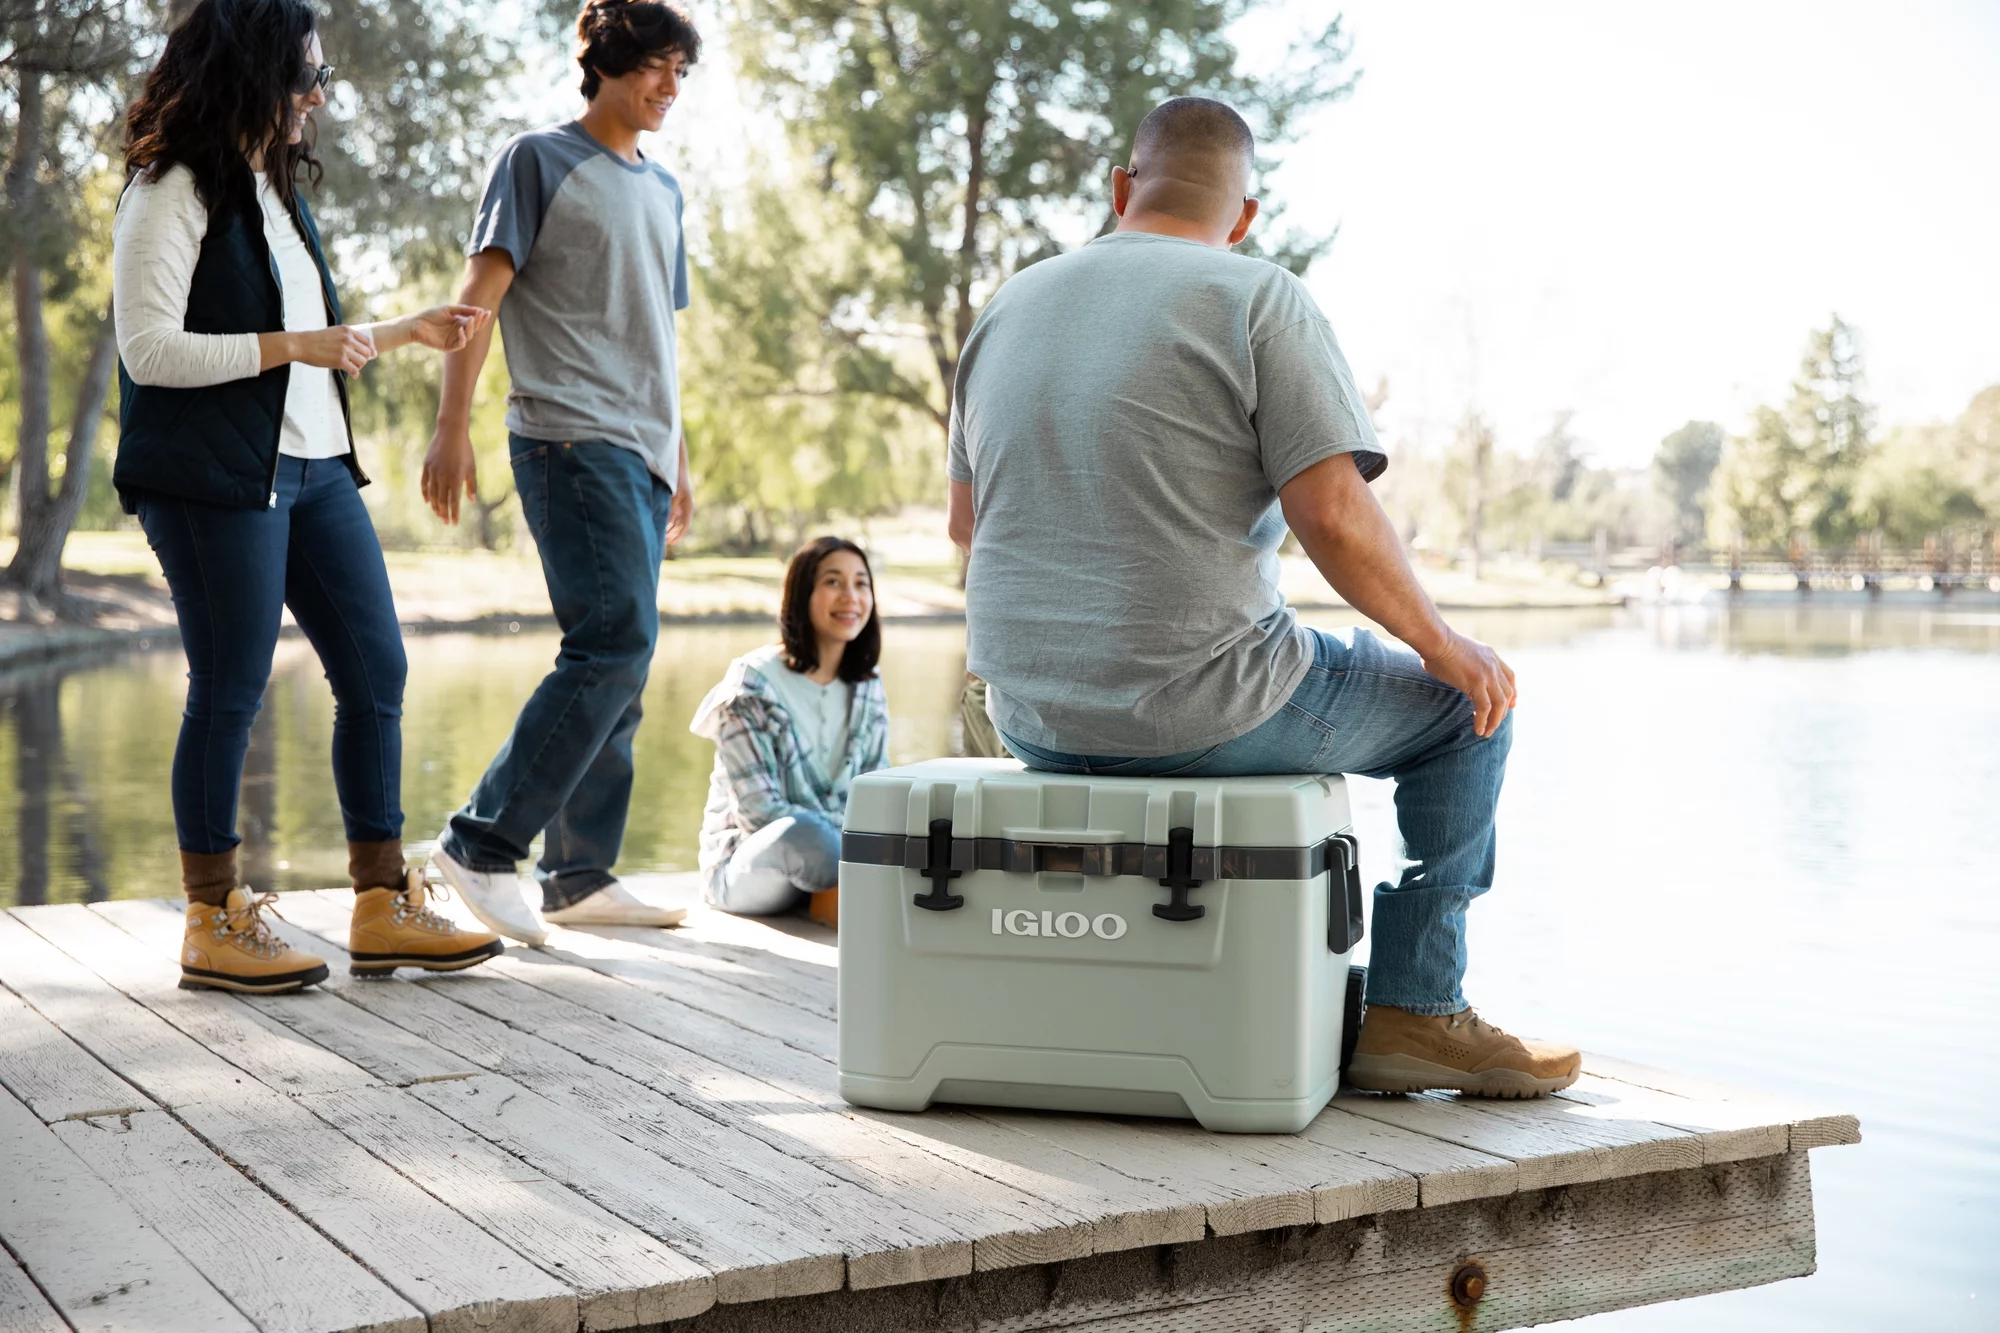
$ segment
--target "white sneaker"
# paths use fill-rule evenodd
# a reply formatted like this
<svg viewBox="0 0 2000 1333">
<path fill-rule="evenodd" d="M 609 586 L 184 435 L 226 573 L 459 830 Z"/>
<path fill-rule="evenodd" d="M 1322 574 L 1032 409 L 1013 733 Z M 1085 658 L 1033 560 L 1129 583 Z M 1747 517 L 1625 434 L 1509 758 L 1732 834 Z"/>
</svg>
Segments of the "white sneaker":
<svg viewBox="0 0 2000 1333">
<path fill-rule="evenodd" d="M 611 925 L 657 927 L 671 927 L 680 924 L 687 914 L 684 909 L 658 907 L 640 900 L 617 881 L 613 880 L 571 906 L 543 913 L 545 921 L 563 925 Z"/>
<path fill-rule="evenodd" d="M 443 881 L 459 893 L 475 917 L 492 931 L 532 947 L 541 947 L 547 941 L 547 932 L 539 915 L 524 899 L 518 874 L 514 871 L 482 872 L 465 866 L 444 850 L 441 833 L 439 842 L 429 858 Z"/>
</svg>

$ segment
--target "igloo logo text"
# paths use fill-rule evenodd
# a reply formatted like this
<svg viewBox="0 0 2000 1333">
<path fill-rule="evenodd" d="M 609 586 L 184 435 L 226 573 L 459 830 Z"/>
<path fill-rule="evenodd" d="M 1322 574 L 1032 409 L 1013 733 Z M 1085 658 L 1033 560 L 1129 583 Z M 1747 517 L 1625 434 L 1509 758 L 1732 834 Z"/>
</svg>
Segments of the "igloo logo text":
<svg viewBox="0 0 2000 1333">
<path fill-rule="evenodd" d="M 1058 912 L 1047 910 L 1037 912 L 1025 909 L 1008 910 L 996 908 L 991 910 L 991 934 L 1076 939 L 1091 935 L 1106 940 L 1115 940 L 1124 936 L 1128 928 L 1126 920 L 1118 914 L 1106 913 L 1091 917 L 1076 911 Z"/>
</svg>

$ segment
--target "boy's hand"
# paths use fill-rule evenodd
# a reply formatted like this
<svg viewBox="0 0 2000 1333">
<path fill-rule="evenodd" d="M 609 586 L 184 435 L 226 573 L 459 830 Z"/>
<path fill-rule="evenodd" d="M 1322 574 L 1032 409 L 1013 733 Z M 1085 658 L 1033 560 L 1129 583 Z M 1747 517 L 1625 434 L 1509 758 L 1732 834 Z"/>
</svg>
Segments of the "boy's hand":
<svg viewBox="0 0 2000 1333">
<path fill-rule="evenodd" d="M 476 468 L 468 427 L 453 427 L 440 423 L 434 434 L 425 459 L 421 479 L 421 494 L 436 515 L 448 525 L 456 525 L 459 518 L 461 496 L 477 499 Z"/>
</svg>

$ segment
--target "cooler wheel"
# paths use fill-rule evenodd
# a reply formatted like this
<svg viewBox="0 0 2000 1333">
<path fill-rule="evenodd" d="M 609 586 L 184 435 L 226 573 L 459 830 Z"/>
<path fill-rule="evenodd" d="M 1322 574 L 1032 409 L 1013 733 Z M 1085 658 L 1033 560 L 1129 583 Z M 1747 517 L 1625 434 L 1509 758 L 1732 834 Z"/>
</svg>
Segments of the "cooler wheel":
<svg viewBox="0 0 2000 1333">
<path fill-rule="evenodd" d="M 1346 1083 L 1346 1073 L 1356 1046 L 1364 1012 L 1363 1000 L 1367 969 L 1363 966 L 1355 965 L 1350 967 L 1346 983 L 1339 1066 L 1340 1081 Z"/>
</svg>

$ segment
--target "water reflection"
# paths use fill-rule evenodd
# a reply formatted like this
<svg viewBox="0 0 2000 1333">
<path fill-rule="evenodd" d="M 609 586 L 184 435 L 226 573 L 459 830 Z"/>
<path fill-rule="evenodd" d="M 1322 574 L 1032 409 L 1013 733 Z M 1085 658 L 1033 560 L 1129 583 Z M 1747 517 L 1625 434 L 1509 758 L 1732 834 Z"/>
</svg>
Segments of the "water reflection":
<svg viewBox="0 0 2000 1333">
<path fill-rule="evenodd" d="M 176 648 L 0 676 L 0 828 L 17 832 L 0 838 L 0 905 L 178 895 L 180 877 L 167 783 L 185 690 L 184 661 Z M 258 890 L 324 887 L 345 882 L 345 841 L 330 775 L 332 700 L 317 660 L 302 641 L 281 641 L 271 684 L 251 736 L 238 819 L 246 881 Z M 409 641 L 404 788 L 407 841 L 432 839 L 488 762 L 557 649 L 553 634 L 418 636 Z M 664 633 L 644 700 L 647 717 L 635 744 L 636 794 L 621 865 L 627 871 L 692 869 L 713 749 L 685 729 L 697 703 L 733 657 L 770 639 L 769 631 L 753 626 L 671 627 Z M 895 626 L 887 637 L 883 669 L 892 704 L 891 755 L 898 763 L 947 752 L 955 739 L 955 714 L 963 670 L 962 630 L 952 625 Z"/>
</svg>

